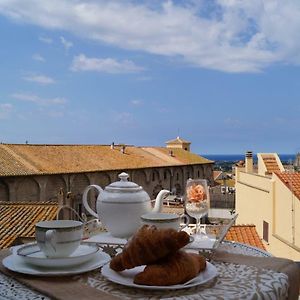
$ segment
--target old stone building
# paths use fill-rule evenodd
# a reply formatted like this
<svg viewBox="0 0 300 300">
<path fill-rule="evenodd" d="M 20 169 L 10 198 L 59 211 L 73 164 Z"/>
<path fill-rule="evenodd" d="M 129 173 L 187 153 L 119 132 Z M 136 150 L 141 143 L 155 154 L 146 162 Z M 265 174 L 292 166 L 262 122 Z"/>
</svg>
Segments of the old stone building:
<svg viewBox="0 0 300 300">
<path fill-rule="evenodd" d="M 162 188 L 181 194 L 187 178 L 206 178 L 212 185 L 213 181 L 213 173 L 212 168 L 213 162 L 183 149 L 179 143 L 177 148 L 172 146 L 172 152 L 164 147 L 140 147 L 120 145 L 47 145 L 19 144 L 0 144 L 0 201 L 57 201 L 59 190 L 65 194 L 70 192 L 75 196 L 75 200 L 80 210 L 81 199 L 84 188 L 91 184 L 97 184 L 104 188 L 108 184 L 118 180 L 118 174 L 124 171 L 130 175 L 130 180 L 140 184 L 153 199 Z M 90 192 L 91 202 L 95 201 L 96 195 Z"/>
</svg>

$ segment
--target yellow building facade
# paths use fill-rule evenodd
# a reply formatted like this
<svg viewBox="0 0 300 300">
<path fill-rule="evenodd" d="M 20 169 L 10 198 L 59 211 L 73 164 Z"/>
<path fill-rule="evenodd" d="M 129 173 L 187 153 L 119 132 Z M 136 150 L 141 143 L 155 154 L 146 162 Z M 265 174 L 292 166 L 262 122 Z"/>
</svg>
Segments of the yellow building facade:
<svg viewBox="0 0 300 300">
<path fill-rule="evenodd" d="M 246 152 L 245 167 L 236 167 L 236 211 L 239 215 L 238 220 L 239 224 L 254 224 L 268 252 L 275 256 L 288 258 L 293 260 L 300 261 L 300 173 L 286 173 L 277 153 L 257 153 L 257 168 L 253 168 L 253 160 L 251 152 Z"/>
</svg>

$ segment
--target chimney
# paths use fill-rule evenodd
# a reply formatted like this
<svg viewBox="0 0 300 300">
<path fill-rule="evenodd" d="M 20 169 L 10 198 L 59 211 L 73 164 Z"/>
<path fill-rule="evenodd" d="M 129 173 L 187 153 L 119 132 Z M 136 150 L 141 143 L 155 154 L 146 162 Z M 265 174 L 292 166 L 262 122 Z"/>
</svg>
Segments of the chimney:
<svg viewBox="0 0 300 300">
<path fill-rule="evenodd" d="M 253 156 L 252 151 L 247 151 L 245 155 L 245 172 L 248 173 L 253 173 Z"/>
<path fill-rule="evenodd" d="M 124 155 L 125 151 L 125 146 L 123 146 L 125 145 L 121 146 L 121 153 L 123 153 Z"/>
</svg>

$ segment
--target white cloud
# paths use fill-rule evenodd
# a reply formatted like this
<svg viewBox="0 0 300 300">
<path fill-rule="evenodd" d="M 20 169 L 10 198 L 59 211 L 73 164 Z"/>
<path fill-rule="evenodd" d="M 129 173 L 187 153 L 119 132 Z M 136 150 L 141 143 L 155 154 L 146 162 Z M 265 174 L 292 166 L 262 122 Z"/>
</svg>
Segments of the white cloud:
<svg viewBox="0 0 300 300">
<path fill-rule="evenodd" d="M 128 112 L 115 112 L 114 115 L 114 121 L 118 124 L 126 126 L 132 126 L 134 123 L 134 118 L 132 114 Z"/>
<path fill-rule="evenodd" d="M 63 105 L 67 103 L 67 101 L 66 99 L 62 97 L 48 98 L 43 98 L 31 93 L 15 93 L 11 95 L 12 98 L 23 101 L 35 103 L 35 104 L 40 106 L 51 105 Z"/>
<path fill-rule="evenodd" d="M 13 105 L 9 103 L 3 103 L 1 104 L 0 105 L 0 120 L 3 119 L 8 119 L 10 116 L 13 109 Z"/>
<path fill-rule="evenodd" d="M 32 58 L 33 59 L 40 62 L 45 62 L 45 58 L 44 57 L 37 53 L 33 55 Z"/>
<path fill-rule="evenodd" d="M 131 104 L 135 106 L 139 106 L 142 105 L 143 101 L 138 99 L 133 99 L 135 100 L 131 100 L 130 103 Z"/>
<path fill-rule="evenodd" d="M 53 42 L 54 41 L 50 38 L 45 36 L 40 36 L 39 38 L 39 42 L 40 41 L 47 44 L 52 44 Z M 0 4 L 1 6 L 1 2 Z"/>
<path fill-rule="evenodd" d="M 37 84 L 47 85 L 55 83 L 55 80 L 52 78 L 48 76 L 42 75 L 36 75 L 32 74 L 34 75 L 29 75 L 22 78 L 27 81 L 34 82 L 39 83 Z"/>
<path fill-rule="evenodd" d="M 62 35 L 60 38 L 62 44 L 65 49 L 66 52 L 68 52 L 68 51 L 72 46 L 73 48 L 73 43 L 69 41 L 67 41 Z"/>
<path fill-rule="evenodd" d="M 181 59 L 192 66 L 201 67 L 229 72 L 257 72 L 270 65 L 279 63 L 299 65 L 300 61 L 300 4 L 299 0 L 254 0 L 250 1 L 232 0 L 198 1 L 191 0 L 181 1 L 136 1 L 132 0 L 98 1 L 79 0 L 75 1 L 63 0 L 42 1 L 36 0 L 16 0 L 12 1 L 0 0 L 0 13 L 16 20 L 37 25 L 43 28 L 64 30 L 80 36 L 119 47 L 124 49 L 135 50 Z M 40 41 L 51 42 L 49 38 L 41 36 Z"/>
<path fill-rule="evenodd" d="M 71 67 L 71 71 L 91 71 L 111 73 L 130 73 L 142 71 L 143 69 L 130 60 L 118 61 L 112 58 L 91 58 L 87 57 L 83 54 L 74 57 Z"/>
</svg>

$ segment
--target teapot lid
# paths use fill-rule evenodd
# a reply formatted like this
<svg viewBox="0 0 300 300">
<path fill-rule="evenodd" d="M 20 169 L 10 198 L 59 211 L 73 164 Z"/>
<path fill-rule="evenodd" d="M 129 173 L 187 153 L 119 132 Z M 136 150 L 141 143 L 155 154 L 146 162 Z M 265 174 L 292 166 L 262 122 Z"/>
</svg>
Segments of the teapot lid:
<svg viewBox="0 0 300 300">
<path fill-rule="evenodd" d="M 128 181 L 129 176 L 127 173 L 123 172 L 117 176 L 120 178 L 120 181 L 117 181 L 112 183 L 105 188 L 106 191 L 110 191 L 115 192 L 119 191 L 122 192 L 137 192 L 143 190 L 143 188 L 135 183 L 130 181 Z"/>
</svg>

